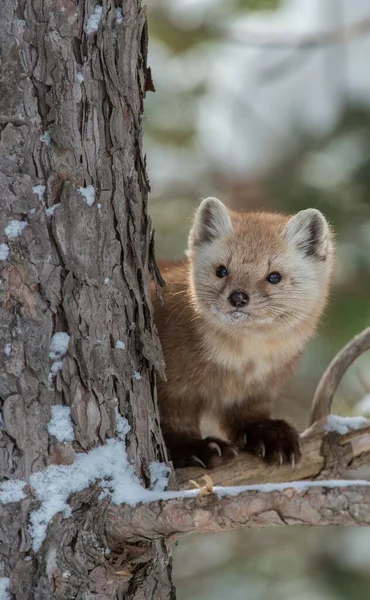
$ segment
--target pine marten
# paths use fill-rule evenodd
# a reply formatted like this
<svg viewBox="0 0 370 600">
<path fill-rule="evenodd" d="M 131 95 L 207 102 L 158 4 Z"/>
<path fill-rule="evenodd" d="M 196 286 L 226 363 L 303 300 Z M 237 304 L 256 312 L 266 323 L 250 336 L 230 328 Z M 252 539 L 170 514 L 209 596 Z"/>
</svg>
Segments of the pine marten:
<svg viewBox="0 0 370 600">
<path fill-rule="evenodd" d="M 266 212 L 233 212 L 216 198 L 208 198 L 202 201 L 196 212 L 189 237 L 188 262 L 159 264 L 166 282 L 163 305 L 154 297 L 155 317 L 165 357 L 167 381 L 158 381 L 158 397 L 164 437 L 175 467 L 197 465 L 211 468 L 245 450 L 276 464 L 298 461 L 301 455 L 298 432 L 287 421 L 271 418 L 271 406 L 280 387 L 293 372 L 307 340 L 314 334 L 327 300 L 333 253 L 332 235 L 324 216 L 317 209 L 306 209 L 292 216 Z"/>
</svg>

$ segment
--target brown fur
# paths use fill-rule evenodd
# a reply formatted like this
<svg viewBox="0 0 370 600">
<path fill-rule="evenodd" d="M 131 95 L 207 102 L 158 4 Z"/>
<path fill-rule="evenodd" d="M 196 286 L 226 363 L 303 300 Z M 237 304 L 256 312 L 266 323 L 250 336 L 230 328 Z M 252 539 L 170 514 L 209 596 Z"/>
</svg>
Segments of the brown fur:
<svg viewBox="0 0 370 600">
<path fill-rule="evenodd" d="M 212 467 L 217 461 L 231 457 L 229 443 L 266 456 L 270 460 L 290 460 L 293 454 L 299 458 L 299 446 L 296 431 L 284 422 L 270 419 L 272 402 L 278 390 L 295 368 L 305 343 L 314 333 L 327 298 L 331 265 L 332 244 L 325 221 L 318 211 L 303 211 L 292 221 L 286 215 L 266 213 L 236 213 L 228 210 L 216 199 L 207 199 L 198 209 L 189 240 L 189 260 L 181 263 L 168 263 L 160 265 L 166 284 L 163 307 L 154 297 L 156 321 L 165 356 L 167 381 L 158 382 L 158 394 L 164 435 L 175 463 L 181 466 L 198 462 Z M 249 304 L 238 311 L 227 300 L 234 289 L 245 291 L 249 297 Z M 281 283 L 273 285 L 265 280 L 273 270 L 283 275 Z M 215 272 L 219 265 L 227 266 L 228 276 L 222 279 L 216 277 Z M 251 442 L 243 443 L 247 431 Z"/>
</svg>

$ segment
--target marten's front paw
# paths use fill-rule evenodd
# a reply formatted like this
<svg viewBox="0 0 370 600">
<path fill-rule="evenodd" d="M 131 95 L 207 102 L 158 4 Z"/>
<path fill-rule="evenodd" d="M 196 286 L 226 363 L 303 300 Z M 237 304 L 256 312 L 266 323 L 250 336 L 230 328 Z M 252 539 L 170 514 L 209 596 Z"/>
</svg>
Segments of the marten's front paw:
<svg viewBox="0 0 370 600">
<path fill-rule="evenodd" d="M 247 451 L 252 453 L 266 460 L 268 463 L 281 465 L 285 463 L 291 463 L 293 467 L 300 460 L 301 456 L 299 437 L 298 432 L 284 420 L 262 419 L 260 420 L 252 421 L 245 426 L 239 445 Z"/>
</svg>

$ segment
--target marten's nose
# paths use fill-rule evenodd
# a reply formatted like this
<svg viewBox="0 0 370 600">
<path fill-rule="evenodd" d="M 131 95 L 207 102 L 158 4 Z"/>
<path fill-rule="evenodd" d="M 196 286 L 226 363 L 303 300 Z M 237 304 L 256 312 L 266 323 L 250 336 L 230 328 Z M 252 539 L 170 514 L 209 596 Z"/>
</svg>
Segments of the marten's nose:
<svg viewBox="0 0 370 600">
<path fill-rule="evenodd" d="M 234 290 L 230 295 L 228 299 L 232 306 L 238 308 L 245 306 L 249 303 L 249 298 L 247 294 L 239 290 Z"/>
</svg>

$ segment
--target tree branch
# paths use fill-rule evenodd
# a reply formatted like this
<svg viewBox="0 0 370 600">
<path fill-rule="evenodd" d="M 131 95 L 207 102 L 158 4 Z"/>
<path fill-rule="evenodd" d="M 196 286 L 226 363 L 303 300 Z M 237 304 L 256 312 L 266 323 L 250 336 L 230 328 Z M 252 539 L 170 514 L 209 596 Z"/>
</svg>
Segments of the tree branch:
<svg viewBox="0 0 370 600">
<path fill-rule="evenodd" d="M 271 467 L 261 460 L 244 453 L 232 462 L 209 471 L 197 468 L 178 469 L 176 473 L 181 489 L 193 487 L 192 492 L 178 491 L 179 497 L 164 493 L 162 500 L 145 504 L 108 506 L 105 518 L 105 533 L 110 549 L 119 553 L 123 540 L 147 540 L 164 537 L 172 541 L 189 533 L 210 533 L 244 527 L 261 527 L 275 525 L 370 525 L 370 482 L 337 480 L 323 481 L 324 476 L 340 477 L 349 468 L 369 463 L 370 449 L 370 421 L 364 421 L 364 426 L 342 434 L 328 430 L 326 416 L 330 410 L 333 394 L 346 368 L 363 352 L 369 348 L 370 329 L 367 329 L 349 343 L 330 364 L 319 384 L 315 397 L 313 415 L 323 416 L 301 435 L 303 458 L 293 470 L 291 466 Z M 225 486 L 236 485 L 241 487 L 228 487 L 214 488 L 214 482 Z M 296 481 L 307 477 L 318 479 L 317 481 Z M 200 481 L 206 478 L 206 486 L 200 487 Z M 247 481 L 258 485 L 240 486 Z M 349 420 L 348 429 L 352 426 Z"/>
<path fill-rule="evenodd" d="M 105 534 L 111 550 L 118 552 L 123 540 L 153 539 L 163 536 L 172 541 L 191 533 L 212 533 L 239 528 L 278 525 L 370 525 L 370 482 L 339 482 L 302 482 L 296 487 L 283 484 L 270 491 L 262 491 L 258 489 L 242 489 L 237 493 L 233 490 L 219 490 L 215 493 L 142 504 L 132 507 L 125 505 L 108 508 L 105 524 Z"/>
<path fill-rule="evenodd" d="M 370 326 L 354 338 L 339 352 L 329 365 L 322 377 L 318 385 L 314 396 L 310 422 L 311 424 L 329 415 L 331 411 L 332 401 L 336 390 L 344 374 L 349 367 L 361 354 L 370 349 Z"/>
</svg>

